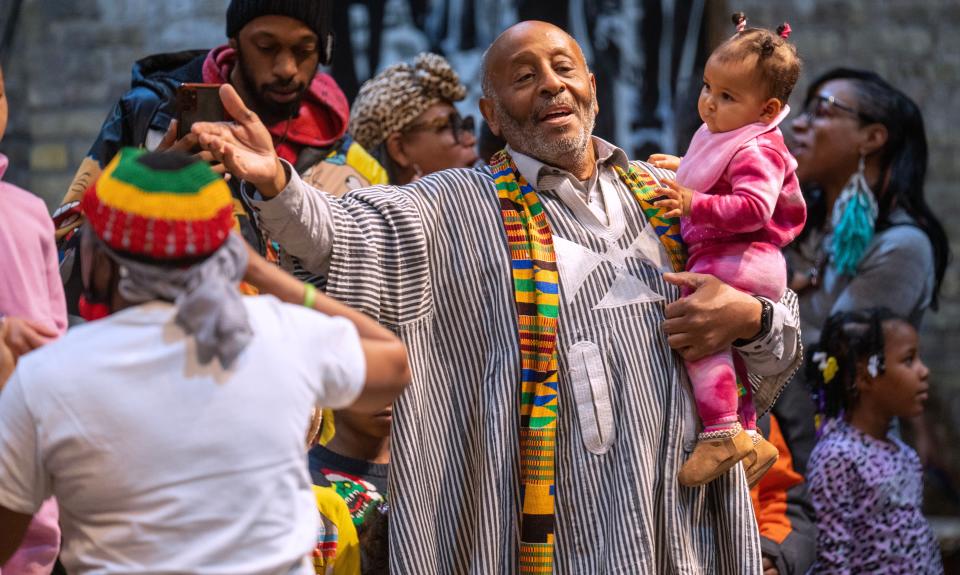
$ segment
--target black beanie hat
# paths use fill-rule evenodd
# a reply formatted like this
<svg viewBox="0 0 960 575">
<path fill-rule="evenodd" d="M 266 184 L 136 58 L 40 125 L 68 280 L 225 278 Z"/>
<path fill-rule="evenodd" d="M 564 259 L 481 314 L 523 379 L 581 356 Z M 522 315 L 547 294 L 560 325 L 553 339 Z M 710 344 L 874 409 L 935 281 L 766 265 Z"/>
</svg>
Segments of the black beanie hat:
<svg viewBox="0 0 960 575">
<path fill-rule="evenodd" d="M 321 64 L 329 65 L 332 52 L 331 16 L 330 11 L 332 2 L 328 0 L 231 0 L 226 14 L 227 28 L 227 38 L 236 38 L 242 28 L 253 19 L 267 15 L 280 15 L 290 17 L 300 21 L 307 25 L 319 38 Z"/>
</svg>

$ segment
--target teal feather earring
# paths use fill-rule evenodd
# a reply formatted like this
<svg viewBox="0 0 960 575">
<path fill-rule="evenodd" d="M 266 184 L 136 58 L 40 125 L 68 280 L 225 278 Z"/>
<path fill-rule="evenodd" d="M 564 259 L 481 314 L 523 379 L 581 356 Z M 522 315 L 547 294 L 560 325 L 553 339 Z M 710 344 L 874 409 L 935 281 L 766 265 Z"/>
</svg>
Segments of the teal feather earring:
<svg viewBox="0 0 960 575">
<path fill-rule="evenodd" d="M 879 210 L 877 202 L 867 183 L 864 175 L 865 157 L 861 154 L 857 171 L 844 188 L 834 206 L 831 219 L 833 227 L 832 252 L 831 262 L 840 274 L 851 276 L 855 274 L 857 267 L 874 235 L 875 225 Z"/>
</svg>

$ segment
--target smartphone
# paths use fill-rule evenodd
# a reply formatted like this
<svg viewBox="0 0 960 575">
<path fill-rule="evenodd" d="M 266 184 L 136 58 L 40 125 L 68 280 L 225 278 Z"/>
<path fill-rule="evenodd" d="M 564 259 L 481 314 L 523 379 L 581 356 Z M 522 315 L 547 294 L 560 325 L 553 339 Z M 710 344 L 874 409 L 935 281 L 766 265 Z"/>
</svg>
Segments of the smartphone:
<svg viewBox="0 0 960 575">
<path fill-rule="evenodd" d="M 180 139 L 190 132 L 192 126 L 195 122 L 206 121 L 216 122 L 225 120 L 225 115 L 219 93 L 220 84 L 183 83 L 178 87 L 176 95 L 176 118 L 178 122 L 177 139 Z"/>
</svg>

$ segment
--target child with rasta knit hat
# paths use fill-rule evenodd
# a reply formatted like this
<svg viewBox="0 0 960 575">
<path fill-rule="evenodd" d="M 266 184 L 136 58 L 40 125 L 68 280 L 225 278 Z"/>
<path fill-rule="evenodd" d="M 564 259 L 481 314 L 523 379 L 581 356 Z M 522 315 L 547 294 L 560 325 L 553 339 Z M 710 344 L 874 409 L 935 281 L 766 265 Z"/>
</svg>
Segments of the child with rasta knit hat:
<svg viewBox="0 0 960 575">
<path fill-rule="evenodd" d="M 704 123 L 696 133 L 684 158 L 655 153 L 649 160 L 657 166 L 677 170 L 677 181 L 664 181 L 663 198 L 655 204 L 668 209 L 667 217 L 681 217 L 681 232 L 688 251 L 687 271 L 714 275 L 730 285 L 761 298 L 767 316 L 772 301 L 779 301 L 786 289 L 786 265 L 780 249 L 796 237 L 803 227 L 806 211 L 795 172 L 796 162 L 787 149 L 778 126 L 790 112 L 786 103 L 799 75 L 800 62 L 794 47 L 787 42 L 790 27 L 784 23 L 776 33 L 761 28 L 746 28 L 746 18 L 739 12 L 733 16 L 738 32 L 715 50 L 706 63 L 698 110 Z M 693 487 L 713 480 L 744 459 L 748 483 L 753 486 L 777 459 L 777 450 L 758 433 L 750 385 L 739 356 L 728 350 L 686 363 L 703 429 L 694 450 L 678 474 L 679 483 Z M 747 345 L 750 341 L 737 341 L 736 346 Z"/>
<path fill-rule="evenodd" d="M 829 318 L 807 364 L 817 415 L 820 437 L 808 464 L 808 480 L 818 528 L 817 557 L 812 573 L 904 573 L 932 575 L 943 573 L 938 543 L 922 512 L 922 467 L 917 453 L 889 432 L 893 418 L 920 416 L 929 391 L 929 371 L 920 358 L 918 333 L 910 323 L 883 307 L 861 311 L 839 312 Z"/>
<path fill-rule="evenodd" d="M 1 564 L 18 544 L 26 526 L 44 498 L 55 495 L 63 512 L 62 562 L 69 572 L 311 574 L 310 555 L 317 541 L 317 513 L 303 443 L 314 405 L 376 413 L 394 400 L 410 380 L 404 344 L 374 320 L 322 294 L 257 255 L 232 229 L 232 196 L 226 183 L 206 163 L 181 153 L 149 153 L 126 147 L 108 164 L 99 179 L 83 196 L 82 208 L 88 222 L 81 235 L 82 280 L 86 301 L 105 307 L 106 317 L 75 327 L 60 340 L 22 358 L 0 397 L 0 558 Z M 237 288 L 242 278 L 268 296 L 242 297 Z M 80 366 L 69 378 L 62 377 L 62 363 Z"/>
</svg>

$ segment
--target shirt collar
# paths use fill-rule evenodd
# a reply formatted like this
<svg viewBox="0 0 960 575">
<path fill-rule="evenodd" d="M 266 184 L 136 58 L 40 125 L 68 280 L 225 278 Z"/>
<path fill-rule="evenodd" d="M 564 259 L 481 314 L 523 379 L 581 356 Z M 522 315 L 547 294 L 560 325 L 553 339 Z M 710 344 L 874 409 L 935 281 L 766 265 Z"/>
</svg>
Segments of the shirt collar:
<svg viewBox="0 0 960 575">
<path fill-rule="evenodd" d="M 525 180 L 533 186 L 535 190 L 539 190 L 539 181 L 542 176 L 555 170 L 573 180 L 574 176 L 567 171 L 548 165 L 533 157 L 517 151 L 507 144 L 506 149 L 512 158 L 518 170 Z M 625 170 L 629 169 L 629 161 L 625 151 L 596 136 L 592 136 L 591 139 L 597 154 L 597 166 L 614 164 Z"/>
</svg>

